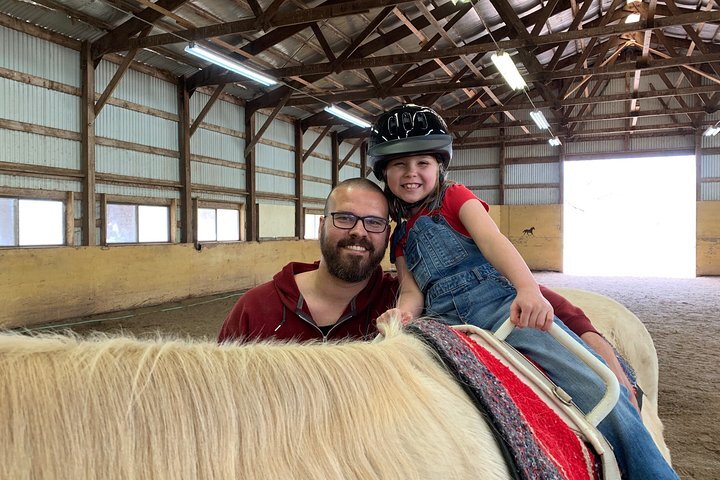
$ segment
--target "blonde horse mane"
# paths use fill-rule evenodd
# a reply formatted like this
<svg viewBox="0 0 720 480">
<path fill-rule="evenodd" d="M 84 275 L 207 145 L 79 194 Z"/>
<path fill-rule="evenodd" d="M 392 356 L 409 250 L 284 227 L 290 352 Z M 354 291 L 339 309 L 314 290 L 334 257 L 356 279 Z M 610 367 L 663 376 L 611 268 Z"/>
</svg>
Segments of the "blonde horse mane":
<svg viewBox="0 0 720 480">
<path fill-rule="evenodd" d="M 229 479 L 329 478 L 358 479 L 508 478 L 508 473 L 488 428 L 466 396 L 420 341 L 402 331 L 397 321 L 383 326 L 383 341 L 301 345 L 266 342 L 242 345 L 168 339 L 143 340 L 134 338 L 98 336 L 86 339 L 57 335 L 27 337 L 15 334 L 0 335 L 0 467 L 0 478 L 25 479 Z"/>
</svg>

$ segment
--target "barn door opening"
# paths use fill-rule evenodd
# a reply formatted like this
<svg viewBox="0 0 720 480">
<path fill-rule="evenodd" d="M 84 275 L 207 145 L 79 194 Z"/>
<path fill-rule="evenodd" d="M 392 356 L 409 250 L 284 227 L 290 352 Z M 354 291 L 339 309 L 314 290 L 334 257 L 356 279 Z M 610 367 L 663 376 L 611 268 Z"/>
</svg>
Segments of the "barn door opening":
<svg viewBox="0 0 720 480">
<path fill-rule="evenodd" d="M 694 277 L 696 252 L 696 170 L 693 156 L 673 157 L 569 161 L 564 164 L 564 273 L 576 275 L 653 277 Z"/>
</svg>

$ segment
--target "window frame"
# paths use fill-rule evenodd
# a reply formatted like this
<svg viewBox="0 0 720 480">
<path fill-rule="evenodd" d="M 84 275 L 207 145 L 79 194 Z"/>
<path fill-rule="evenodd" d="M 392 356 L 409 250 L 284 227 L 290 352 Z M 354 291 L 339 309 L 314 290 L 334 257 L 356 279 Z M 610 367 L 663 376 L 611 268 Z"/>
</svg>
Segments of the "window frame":
<svg viewBox="0 0 720 480">
<path fill-rule="evenodd" d="M 176 199 L 135 197 L 111 196 L 103 194 L 100 199 L 101 207 L 101 212 L 100 245 L 107 246 L 158 245 L 175 244 L 177 224 L 177 203 Z M 127 205 L 135 207 L 135 221 L 137 232 L 137 240 L 133 242 L 109 242 L 107 233 L 108 225 L 108 207 L 111 205 Z M 168 215 L 167 228 L 167 240 L 163 241 L 140 241 L 140 221 L 139 206 L 158 207 L 163 207 L 167 208 Z"/>
<path fill-rule="evenodd" d="M 246 241 L 245 214 L 245 204 L 241 203 L 214 201 L 211 201 L 198 199 L 194 199 L 193 206 L 193 230 L 194 242 L 196 245 L 201 244 L 217 244 L 242 242 Z M 238 218 L 239 240 L 199 240 L 199 230 L 198 226 L 199 220 L 199 209 L 213 209 L 216 213 L 215 221 L 216 239 L 217 237 L 217 210 L 233 210 L 238 212 Z"/>
<path fill-rule="evenodd" d="M 75 226 L 74 211 L 74 192 L 46 191 L 34 191 L 11 189 L 0 189 L 0 198 L 14 200 L 14 204 L 13 235 L 15 243 L 12 245 L 0 245 L 0 249 L 26 248 L 54 248 L 74 245 L 74 230 Z M 61 202 L 62 211 L 62 239 L 60 243 L 23 245 L 20 244 L 20 200 Z"/>
</svg>

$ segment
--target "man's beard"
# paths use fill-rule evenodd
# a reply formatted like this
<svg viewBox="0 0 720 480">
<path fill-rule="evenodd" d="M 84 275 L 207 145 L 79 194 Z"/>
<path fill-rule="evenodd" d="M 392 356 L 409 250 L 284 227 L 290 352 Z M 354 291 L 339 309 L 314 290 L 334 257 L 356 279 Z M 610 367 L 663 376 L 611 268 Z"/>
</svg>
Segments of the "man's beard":
<svg viewBox="0 0 720 480">
<path fill-rule="evenodd" d="M 328 269 L 331 274 L 341 280 L 350 283 L 355 283 L 365 280 L 371 276 L 373 272 L 380 263 L 385 253 L 385 249 L 376 250 L 371 242 L 366 238 L 352 237 L 338 241 L 336 245 L 332 245 L 326 238 L 324 228 L 321 232 L 320 239 L 321 250 Z M 358 245 L 367 249 L 369 253 L 367 260 L 359 255 L 349 255 L 343 256 L 342 249 L 349 245 Z"/>
</svg>

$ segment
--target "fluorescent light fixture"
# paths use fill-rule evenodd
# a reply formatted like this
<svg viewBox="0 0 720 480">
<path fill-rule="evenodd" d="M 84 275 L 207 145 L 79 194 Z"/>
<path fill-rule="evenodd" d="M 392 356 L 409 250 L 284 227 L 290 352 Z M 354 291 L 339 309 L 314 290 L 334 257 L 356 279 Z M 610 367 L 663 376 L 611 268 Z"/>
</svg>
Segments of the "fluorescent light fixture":
<svg viewBox="0 0 720 480">
<path fill-rule="evenodd" d="M 536 109 L 530 112 L 530 116 L 538 127 L 539 128 L 544 130 L 550 128 L 549 124 L 541 111 Z"/>
<path fill-rule="evenodd" d="M 714 126 L 709 127 L 704 131 L 703 136 L 704 136 L 708 137 L 717 135 L 720 131 L 720 127 L 716 125 Z"/>
<path fill-rule="evenodd" d="M 556 135 L 548 140 L 548 143 L 552 146 L 559 146 L 561 145 L 561 141 L 560 140 Z"/>
<path fill-rule="evenodd" d="M 511 88 L 518 90 L 524 89 L 527 85 L 518 70 L 509 54 L 502 50 L 499 50 L 490 57 L 492 61 Z"/>
<path fill-rule="evenodd" d="M 641 17 L 640 14 L 635 13 L 627 16 L 625 20 L 625 23 L 635 23 L 639 22 Z"/>
<path fill-rule="evenodd" d="M 206 48 L 205 48 L 192 43 L 184 49 L 191 54 L 234 72 L 259 83 L 266 86 L 272 86 L 279 82 L 274 79 L 249 68 L 230 58 L 224 56 Z"/>
<path fill-rule="evenodd" d="M 332 114 L 353 124 L 359 126 L 363 128 L 368 128 L 372 125 L 366 121 L 347 112 L 332 105 L 324 107 L 324 110 Z"/>
</svg>

